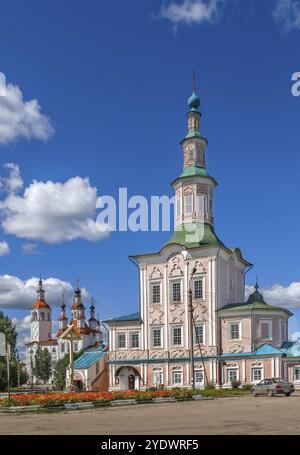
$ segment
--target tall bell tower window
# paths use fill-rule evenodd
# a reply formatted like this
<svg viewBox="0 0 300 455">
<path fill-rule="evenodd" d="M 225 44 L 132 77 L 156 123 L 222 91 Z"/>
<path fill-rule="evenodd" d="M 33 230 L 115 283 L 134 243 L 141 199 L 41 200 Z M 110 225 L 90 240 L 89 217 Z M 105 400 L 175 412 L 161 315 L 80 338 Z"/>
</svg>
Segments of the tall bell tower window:
<svg viewBox="0 0 300 455">
<path fill-rule="evenodd" d="M 184 210 L 185 214 L 189 214 L 193 213 L 193 195 L 185 195 L 184 198 Z"/>
</svg>

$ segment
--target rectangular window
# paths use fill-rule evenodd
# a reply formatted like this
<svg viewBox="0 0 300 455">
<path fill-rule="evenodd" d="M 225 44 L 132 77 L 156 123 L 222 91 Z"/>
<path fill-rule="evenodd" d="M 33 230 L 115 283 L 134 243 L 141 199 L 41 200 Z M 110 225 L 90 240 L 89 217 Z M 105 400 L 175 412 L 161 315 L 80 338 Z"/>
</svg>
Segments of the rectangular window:
<svg viewBox="0 0 300 455">
<path fill-rule="evenodd" d="M 163 372 L 161 371 L 154 371 L 153 374 L 153 385 L 157 387 L 159 385 L 163 384 Z"/>
<path fill-rule="evenodd" d="M 161 303 L 161 285 L 158 283 L 156 283 L 151 285 L 152 295 L 152 304 Z"/>
<path fill-rule="evenodd" d="M 271 321 L 265 320 L 266 321 L 262 320 L 260 322 L 260 335 L 262 340 L 268 340 L 272 338 L 271 329 Z"/>
<path fill-rule="evenodd" d="M 294 380 L 296 381 L 300 381 L 300 367 L 295 367 L 294 370 Z"/>
<path fill-rule="evenodd" d="M 131 333 L 130 336 L 130 347 L 133 348 L 139 348 L 139 333 L 137 332 L 135 333 Z"/>
<path fill-rule="evenodd" d="M 262 380 L 262 369 L 260 368 L 252 368 L 252 382 L 258 382 Z"/>
<path fill-rule="evenodd" d="M 100 374 L 99 373 L 99 362 L 97 362 L 96 365 L 96 375 Z"/>
<path fill-rule="evenodd" d="M 172 375 L 173 385 L 182 385 L 182 372 L 180 371 L 173 371 Z"/>
<path fill-rule="evenodd" d="M 227 383 L 231 383 L 232 381 L 236 381 L 238 378 L 238 370 L 236 369 L 227 369 Z"/>
<path fill-rule="evenodd" d="M 78 342 L 74 342 L 74 352 L 78 352 Z"/>
<path fill-rule="evenodd" d="M 65 353 L 65 342 L 62 342 L 61 345 L 61 353 Z"/>
<path fill-rule="evenodd" d="M 173 302 L 180 302 L 181 300 L 181 282 L 173 282 L 172 285 L 172 298 Z"/>
<path fill-rule="evenodd" d="M 181 196 L 177 197 L 176 202 L 176 215 L 177 217 L 181 216 L 181 201 L 180 197 Z"/>
<path fill-rule="evenodd" d="M 126 348 L 126 334 L 124 333 L 120 334 L 118 334 L 117 337 L 117 344 L 118 348 Z"/>
<path fill-rule="evenodd" d="M 187 214 L 192 214 L 193 212 L 193 195 L 187 195 L 185 196 L 184 197 L 184 213 Z"/>
<path fill-rule="evenodd" d="M 182 344 L 182 327 L 180 326 L 178 327 L 173 327 L 173 346 L 181 346 Z"/>
<path fill-rule="evenodd" d="M 161 347 L 162 345 L 161 332 L 161 328 L 153 328 L 152 331 L 152 343 L 153 347 Z"/>
<path fill-rule="evenodd" d="M 194 281 L 194 299 L 203 299 L 203 279 L 199 279 Z"/>
<path fill-rule="evenodd" d="M 240 329 L 240 323 L 229 323 L 229 339 L 232 340 L 236 340 L 241 338 Z"/>
<path fill-rule="evenodd" d="M 203 384 L 204 380 L 204 376 L 203 371 L 199 370 L 196 370 L 195 373 L 195 384 Z"/>
<path fill-rule="evenodd" d="M 199 344 L 197 343 L 204 344 L 204 324 L 197 324 L 194 328 L 194 344 Z"/>
</svg>

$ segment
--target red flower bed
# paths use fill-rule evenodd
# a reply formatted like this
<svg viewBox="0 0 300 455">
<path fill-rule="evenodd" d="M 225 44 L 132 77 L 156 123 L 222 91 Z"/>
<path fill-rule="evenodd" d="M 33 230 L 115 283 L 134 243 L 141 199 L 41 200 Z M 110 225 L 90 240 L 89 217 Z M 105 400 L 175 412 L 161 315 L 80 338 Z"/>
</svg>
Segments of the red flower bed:
<svg viewBox="0 0 300 455">
<path fill-rule="evenodd" d="M 191 396 L 192 392 L 187 389 L 175 389 L 171 390 L 145 391 L 135 391 L 137 390 L 127 391 L 101 392 L 62 393 L 32 394 L 12 395 L 10 402 L 5 398 L 0 399 L 0 407 L 17 406 L 22 406 L 39 405 L 45 407 L 64 405 L 66 403 L 86 402 L 101 403 L 106 403 L 115 400 L 122 400 L 135 399 L 139 401 L 151 400 L 152 398 L 161 397 L 167 397 L 174 396 L 178 398 L 186 398 Z"/>
</svg>

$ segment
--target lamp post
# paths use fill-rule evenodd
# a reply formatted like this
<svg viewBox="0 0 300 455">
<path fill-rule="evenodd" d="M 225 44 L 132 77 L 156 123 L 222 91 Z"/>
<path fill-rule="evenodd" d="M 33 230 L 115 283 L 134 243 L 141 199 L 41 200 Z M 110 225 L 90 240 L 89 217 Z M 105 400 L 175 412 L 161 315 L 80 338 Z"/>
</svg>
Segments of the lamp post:
<svg viewBox="0 0 300 455">
<path fill-rule="evenodd" d="M 194 350 L 193 321 L 193 294 L 191 286 L 191 282 L 194 274 L 196 272 L 196 268 L 193 268 L 189 282 L 188 291 L 189 312 L 190 314 L 189 320 L 190 324 L 190 355 L 191 377 L 191 385 L 194 390 L 195 387 L 195 380 L 194 359 Z"/>
<path fill-rule="evenodd" d="M 30 355 L 30 378 L 31 376 L 30 389 L 32 395 L 33 392 L 33 356 L 32 358 L 33 351 L 31 347 L 29 351 Z"/>
</svg>

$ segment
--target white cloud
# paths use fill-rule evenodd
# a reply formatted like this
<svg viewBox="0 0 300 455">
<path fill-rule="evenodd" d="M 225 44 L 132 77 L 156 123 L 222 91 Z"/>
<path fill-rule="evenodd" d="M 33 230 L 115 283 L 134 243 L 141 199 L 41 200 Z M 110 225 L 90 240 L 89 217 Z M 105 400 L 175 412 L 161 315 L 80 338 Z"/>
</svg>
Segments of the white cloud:
<svg viewBox="0 0 300 455">
<path fill-rule="evenodd" d="M 289 336 L 289 340 L 292 341 L 299 342 L 300 340 L 300 332 L 295 332 Z"/>
<path fill-rule="evenodd" d="M 31 306 L 35 301 L 37 297 L 36 291 L 38 284 L 38 278 L 34 277 L 24 281 L 17 277 L 9 275 L 0 275 L 0 309 L 17 309 L 30 310 Z M 48 304 L 54 307 L 60 306 L 62 301 L 62 296 L 64 293 L 66 304 L 71 304 L 74 294 L 74 290 L 71 284 L 68 282 L 63 281 L 57 278 L 50 277 L 42 281 L 45 292 L 46 290 L 45 298 Z M 83 298 L 89 297 L 87 290 L 83 288 L 82 293 Z"/>
<path fill-rule="evenodd" d="M 300 282 L 292 282 L 290 285 L 285 287 L 279 284 L 264 288 L 260 288 L 259 290 L 263 295 L 266 302 L 276 306 L 280 306 L 286 308 L 300 308 Z M 246 285 L 246 298 L 254 291 L 254 287 L 252 286 Z"/>
<path fill-rule="evenodd" d="M 275 7 L 273 11 L 273 17 L 276 22 L 281 24 L 285 31 L 289 31 L 293 29 L 300 29 L 300 0 L 276 0 Z"/>
<path fill-rule="evenodd" d="M 30 325 L 31 317 L 32 316 L 28 315 L 23 318 L 19 318 L 15 317 L 12 318 L 12 321 L 16 328 L 17 336 L 17 346 L 18 350 L 23 351 L 26 343 L 31 341 L 30 340 Z M 20 357 L 24 357 L 21 353 Z"/>
<path fill-rule="evenodd" d="M 50 181 L 44 182 L 35 180 L 25 189 L 22 195 L 11 192 L 0 204 L 2 211 L 2 227 L 6 233 L 15 235 L 18 237 L 33 240 L 38 240 L 50 243 L 58 243 L 81 238 L 92 241 L 98 241 L 108 236 L 108 229 L 106 225 L 99 223 L 94 219 L 97 199 L 97 189 L 91 186 L 88 178 L 74 177 L 62 183 Z M 16 181 L 13 187 L 18 187 Z"/>
<path fill-rule="evenodd" d="M 10 248 L 7 242 L 5 241 L 0 241 L 0 256 L 5 256 L 10 254 Z"/>
<path fill-rule="evenodd" d="M 12 193 L 16 192 L 23 187 L 23 180 L 20 173 L 20 169 L 18 165 L 15 163 L 5 163 L 4 165 L 3 163 L 3 168 L 8 171 L 8 176 L 1 176 L 0 179 L 0 188 L 4 191 L 9 192 L 7 193 Z"/>
<path fill-rule="evenodd" d="M 17 85 L 7 84 L 5 91 L 5 96 L 0 96 L 0 144 L 7 144 L 14 141 L 19 138 L 46 140 L 53 134 L 54 130 L 48 117 L 41 113 L 41 107 L 37 99 L 33 99 L 29 101 L 24 101 L 22 92 Z"/>
<path fill-rule="evenodd" d="M 180 3 L 176 3 L 172 2 L 167 6 L 163 5 L 160 12 L 160 16 L 169 20 L 176 26 L 180 23 L 193 24 L 200 24 L 206 22 L 213 22 L 217 18 L 219 10 L 219 6 L 224 0 L 185 0 Z"/>
<path fill-rule="evenodd" d="M 33 243 L 26 243 L 21 245 L 21 249 L 23 254 L 27 254 L 38 255 L 43 254 L 41 251 L 37 250 L 37 244 Z"/>
</svg>

